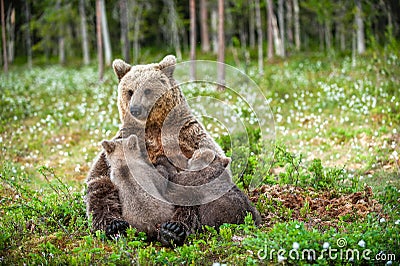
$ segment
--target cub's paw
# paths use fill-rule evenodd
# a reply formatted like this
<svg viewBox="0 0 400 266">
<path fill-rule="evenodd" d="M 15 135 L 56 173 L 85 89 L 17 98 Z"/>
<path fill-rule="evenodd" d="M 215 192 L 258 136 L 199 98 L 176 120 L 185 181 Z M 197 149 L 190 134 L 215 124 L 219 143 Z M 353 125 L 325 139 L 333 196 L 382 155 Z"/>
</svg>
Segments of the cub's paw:
<svg viewBox="0 0 400 266">
<path fill-rule="evenodd" d="M 125 221 L 121 220 L 113 220 L 106 228 L 105 232 L 107 237 L 112 238 L 118 238 L 123 235 L 126 235 L 126 231 L 129 227 L 129 223 Z"/>
<path fill-rule="evenodd" d="M 165 246 L 169 246 L 171 247 L 184 245 L 183 244 L 186 238 L 186 226 L 185 226 L 180 222 L 167 222 L 163 224 L 162 223 L 159 233 L 159 241 Z"/>
</svg>

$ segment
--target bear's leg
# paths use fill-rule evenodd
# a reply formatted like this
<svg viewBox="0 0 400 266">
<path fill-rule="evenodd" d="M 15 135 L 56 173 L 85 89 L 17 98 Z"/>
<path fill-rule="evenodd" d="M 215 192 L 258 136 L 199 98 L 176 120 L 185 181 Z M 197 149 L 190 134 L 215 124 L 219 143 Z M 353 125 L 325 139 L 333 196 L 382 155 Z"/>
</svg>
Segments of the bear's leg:
<svg viewBox="0 0 400 266">
<path fill-rule="evenodd" d="M 129 227 L 130 226 L 129 223 L 123 220 L 114 220 L 108 225 L 107 226 L 105 231 L 107 237 L 112 238 L 115 236 L 117 236 L 126 235 L 126 231 Z"/>
<path fill-rule="evenodd" d="M 176 246 L 181 246 L 183 245 L 187 235 L 187 229 L 184 225 L 183 223 L 175 221 L 170 221 L 162 224 L 160 228 L 158 240 L 165 246 L 173 247 Z"/>
<path fill-rule="evenodd" d="M 115 234 L 123 234 L 128 227 L 130 225 L 121 218 L 122 210 L 119 198 L 118 190 L 107 176 L 102 176 L 87 182 L 87 193 L 86 197 L 87 213 L 88 215 L 92 215 L 92 231 L 102 230 L 106 231 L 107 236 L 111 236 Z"/>
<path fill-rule="evenodd" d="M 200 229 L 200 223 L 198 211 L 198 206 L 181 206 L 177 207 L 172 220 L 162 224 L 159 233 L 159 240 L 163 245 L 168 246 L 179 246 L 183 245 L 185 240 L 188 235 Z"/>
<path fill-rule="evenodd" d="M 201 220 L 201 224 L 216 227 L 220 227 L 223 223 L 238 224 L 244 223 L 244 219 L 249 211 L 252 215 L 255 225 L 259 225 L 261 222 L 261 217 L 258 211 L 252 205 L 250 201 L 246 195 L 240 190 L 235 186 L 221 197 L 209 203 L 199 206 L 199 215 Z"/>
<path fill-rule="evenodd" d="M 87 216 L 92 215 L 92 232 L 99 230 L 106 231 L 107 235 L 110 236 L 119 233 L 123 233 L 126 229 L 128 225 L 122 218 L 122 210 L 118 190 L 111 181 L 110 176 L 110 169 L 104 152 L 102 151 L 93 165 L 86 180 L 87 186 L 86 194 L 85 198 L 87 210 Z"/>
</svg>

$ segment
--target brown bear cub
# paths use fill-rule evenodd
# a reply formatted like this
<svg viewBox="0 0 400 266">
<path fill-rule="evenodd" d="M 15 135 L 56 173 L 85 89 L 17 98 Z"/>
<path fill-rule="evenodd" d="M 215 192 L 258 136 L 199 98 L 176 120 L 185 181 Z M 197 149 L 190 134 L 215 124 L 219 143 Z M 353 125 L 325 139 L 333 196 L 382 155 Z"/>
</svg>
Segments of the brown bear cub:
<svg viewBox="0 0 400 266">
<path fill-rule="evenodd" d="M 113 183 L 118 189 L 119 193 L 119 197 L 122 207 L 122 217 L 131 226 L 142 232 L 145 232 L 150 239 L 157 239 L 157 230 L 160 225 L 170 219 L 174 212 L 174 206 L 151 196 L 136 180 L 149 175 L 149 180 L 151 177 L 151 173 L 156 171 L 141 157 L 137 136 L 132 135 L 128 138 L 109 141 L 105 140 L 101 143 L 106 153 L 106 157 L 109 163 L 111 171 L 110 176 Z M 162 183 L 158 189 L 163 190 Z M 133 177 L 131 169 L 135 172 Z"/>
<path fill-rule="evenodd" d="M 175 244 L 180 245 L 184 243 L 184 238 L 171 231 L 170 227 L 182 228 L 186 232 L 185 236 L 202 229 L 202 222 L 200 210 L 202 201 L 207 201 L 207 194 L 216 193 L 211 189 L 207 189 L 200 187 L 218 178 L 222 178 L 218 184 L 222 184 L 221 189 L 227 186 L 233 187 L 227 174 L 223 175 L 231 160 L 230 158 L 218 156 L 214 151 L 207 149 L 195 150 L 192 157 L 188 162 L 188 170 L 180 172 L 170 163 L 167 157 L 163 156 L 159 157 L 156 164 L 157 170 L 166 178 L 170 181 L 164 197 L 171 202 L 177 202 L 174 215 L 170 221 L 160 228 L 160 236 L 159 241 L 165 245 Z M 182 187 L 175 185 L 182 185 Z"/>
<path fill-rule="evenodd" d="M 160 159 L 156 169 L 146 161 L 145 155 L 141 153 L 139 146 L 138 139 L 135 135 L 131 135 L 127 138 L 108 141 L 104 140 L 101 144 L 105 150 L 107 159 L 110 165 L 111 172 L 110 174 L 111 180 L 118 189 L 122 208 L 122 218 L 131 226 L 138 230 L 146 233 L 150 240 L 158 240 L 165 245 L 182 245 L 188 234 L 200 228 L 198 206 L 175 206 L 169 200 L 180 196 L 177 191 L 168 187 L 168 180 L 177 184 L 185 185 L 192 180 L 212 180 L 222 174 L 229 163 L 231 159 L 215 156 L 213 151 L 202 152 L 199 156 L 195 155 L 189 162 L 189 170 L 178 173 L 174 167 L 168 161 L 166 157 Z M 204 156 L 213 161 L 205 167 Z M 198 169 L 204 167 L 203 169 L 193 171 L 190 169 Z"/>
</svg>

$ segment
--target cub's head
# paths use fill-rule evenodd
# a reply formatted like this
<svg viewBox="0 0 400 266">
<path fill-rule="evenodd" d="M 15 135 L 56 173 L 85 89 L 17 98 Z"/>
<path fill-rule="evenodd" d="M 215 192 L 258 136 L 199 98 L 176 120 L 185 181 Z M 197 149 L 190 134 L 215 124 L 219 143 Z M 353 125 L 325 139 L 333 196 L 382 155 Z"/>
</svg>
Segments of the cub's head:
<svg viewBox="0 0 400 266">
<path fill-rule="evenodd" d="M 173 55 L 168 55 L 163 60 L 158 63 L 132 66 L 120 59 L 113 61 L 113 69 L 119 80 L 118 91 L 118 106 L 121 123 L 124 123 L 126 115 L 130 115 L 143 123 L 150 120 L 156 123 L 162 123 L 162 119 L 176 104 L 180 103 L 182 95 L 179 89 L 175 84 L 173 77 L 173 73 L 175 69 L 176 59 Z"/>
<path fill-rule="evenodd" d="M 204 149 L 199 149 L 194 152 L 192 157 L 188 160 L 188 169 L 191 171 L 198 171 L 203 169 L 211 165 L 216 166 L 220 166 L 224 168 L 227 167 L 231 160 L 230 158 L 226 157 L 217 156 L 214 151 L 207 148 L 202 148 Z"/>
<path fill-rule="evenodd" d="M 101 143 L 105 151 L 107 159 L 112 167 L 117 168 L 126 165 L 126 161 L 135 160 L 141 157 L 140 149 L 138 143 L 138 138 L 134 135 L 130 135 L 129 137 L 124 139 L 108 140 L 103 140 Z"/>
</svg>

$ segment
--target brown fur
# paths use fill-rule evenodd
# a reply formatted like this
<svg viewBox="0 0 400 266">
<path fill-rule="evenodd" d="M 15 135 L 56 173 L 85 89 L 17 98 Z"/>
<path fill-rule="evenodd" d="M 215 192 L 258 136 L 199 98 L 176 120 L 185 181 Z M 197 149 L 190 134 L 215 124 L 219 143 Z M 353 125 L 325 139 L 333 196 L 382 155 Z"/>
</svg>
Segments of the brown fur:
<svg viewBox="0 0 400 266">
<path fill-rule="evenodd" d="M 210 150 L 196 150 L 192 158 L 188 162 L 189 170 L 178 172 L 172 164 L 168 161 L 167 157 L 163 156 L 158 158 L 156 168 L 163 176 L 173 183 L 186 186 L 199 186 L 207 183 L 218 177 L 223 173 L 230 162 L 230 158 L 215 156 L 214 152 Z M 192 206 L 176 206 L 176 210 L 171 220 L 183 223 L 188 230 L 188 233 L 193 233 L 201 228 L 204 224 L 201 219 L 199 205 Z M 190 195 L 190 199 L 199 200 L 203 197 L 203 191 L 200 190 Z M 167 193 L 176 193 L 178 192 L 169 189 L 167 189 Z M 208 161 L 210 164 L 207 165 Z"/>
<path fill-rule="evenodd" d="M 122 218 L 139 231 L 145 232 L 150 239 L 156 239 L 160 225 L 169 220 L 173 216 L 174 210 L 173 206 L 151 196 L 140 186 L 134 177 L 141 178 L 148 175 L 151 177 L 151 171 L 155 171 L 153 167 L 147 165 L 140 151 L 136 135 L 131 135 L 129 138 L 110 141 L 103 141 L 102 144 L 106 151 L 106 157 L 109 162 L 111 171 L 110 175 L 112 183 L 118 188 L 120 201 L 122 206 Z M 134 167 L 134 172 L 129 169 Z"/>
<path fill-rule="evenodd" d="M 145 65 L 131 66 L 121 60 L 114 60 L 113 67 L 119 80 L 118 91 L 118 107 L 122 128 L 116 137 L 126 137 L 132 134 L 138 135 L 139 143 L 146 147 L 149 159 L 154 165 L 159 157 L 166 156 L 174 162 L 179 162 L 178 169 L 186 168 L 184 164 L 191 158 L 195 150 L 202 149 L 211 149 L 217 156 L 225 157 L 223 151 L 191 113 L 184 97 L 173 77 L 175 57 L 167 56 L 160 63 Z M 86 198 L 88 215 L 93 215 L 93 229 L 104 229 L 112 219 L 121 219 L 121 207 L 115 188 L 110 179 L 110 170 L 104 155 L 100 155 L 90 171 L 87 179 L 88 189 Z M 251 205 L 245 194 L 234 185 L 224 196 L 199 208 L 199 215 L 202 225 L 218 226 L 225 222 L 242 223 L 247 211 L 251 212 L 256 223 L 260 222 L 260 216 L 256 209 Z M 178 149 L 165 149 L 169 144 L 173 145 L 175 138 L 172 133 L 180 124 Z M 144 112 L 142 117 L 133 117 L 130 112 L 131 106 L 140 106 Z M 106 183 L 110 191 L 102 190 L 97 192 L 95 182 Z M 176 106 L 180 107 L 170 122 L 166 121 L 167 115 Z M 164 134 L 167 138 L 162 145 L 161 129 L 166 130 Z M 184 158 L 177 156 L 180 147 Z M 103 201 L 106 199 L 115 199 L 115 202 Z M 146 89 L 150 89 L 151 93 L 146 95 Z"/>
<path fill-rule="evenodd" d="M 101 230 L 105 230 L 107 225 L 108 225 L 114 220 L 121 219 L 122 210 L 118 190 L 110 180 L 110 170 L 104 151 L 102 151 L 97 158 L 90 171 L 86 181 L 87 187 L 85 198 L 87 209 L 87 214 L 92 216 L 92 231 Z"/>
</svg>

